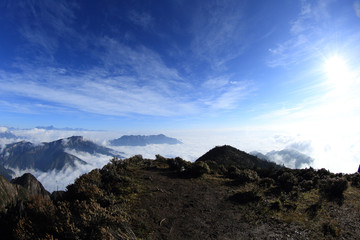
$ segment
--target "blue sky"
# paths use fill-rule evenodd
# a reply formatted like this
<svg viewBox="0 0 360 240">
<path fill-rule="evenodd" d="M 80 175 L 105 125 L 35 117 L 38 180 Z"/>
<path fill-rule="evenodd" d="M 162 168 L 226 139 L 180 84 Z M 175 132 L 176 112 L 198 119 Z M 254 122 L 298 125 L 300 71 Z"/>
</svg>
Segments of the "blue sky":
<svg viewBox="0 0 360 240">
<path fill-rule="evenodd" d="M 351 0 L 295 1 L 290 0 L 274 1 L 66 1 L 0 1 L 0 125 L 22 128 L 51 125 L 65 127 L 112 130 L 153 129 L 184 129 L 260 128 L 317 129 L 338 126 L 355 127 L 359 114 L 360 25 L 360 2 Z M 325 67 L 335 56 L 345 68 L 334 73 Z"/>
</svg>

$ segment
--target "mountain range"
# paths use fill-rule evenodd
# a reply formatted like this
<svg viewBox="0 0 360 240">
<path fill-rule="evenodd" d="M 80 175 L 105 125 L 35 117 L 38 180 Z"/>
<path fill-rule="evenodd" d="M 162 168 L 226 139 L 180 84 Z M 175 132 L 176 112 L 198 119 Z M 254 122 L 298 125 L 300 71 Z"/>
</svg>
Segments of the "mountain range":
<svg viewBox="0 0 360 240">
<path fill-rule="evenodd" d="M 115 139 L 109 141 L 110 145 L 115 146 L 145 146 L 151 144 L 181 144 L 182 142 L 174 138 L 172 138 L 168 137 L 163 134 L 160 134 L 156 135 L 147 135 L 149 136 L 143 135 L 125 135 L 119 138 Z"/>
<path fill-rule="evenodd" d="M 58 140 L 51 142 L 47 142 L 40 144 L 34 144 L 30 142 L 24 141 L 8 144 L 3 148 L 0 154 L 0 165 L 9 168 L 24 170 L 25 169 L 37 169 L 45 172 L 51 170 L 60 170 L 66 166 L 75 166 L 76 162 L 80 164 L 86 164 L 86 162 L 79 158 L 67 152 L 67 150 L 73 150 L 93 154 L 100 154 L 112 156 L 121 157 L 120 153 L 108 148 L 98 145 L 91 141 L 86 140 L 80 136 L 73 136 L 68 138 Z"/>
</svg>

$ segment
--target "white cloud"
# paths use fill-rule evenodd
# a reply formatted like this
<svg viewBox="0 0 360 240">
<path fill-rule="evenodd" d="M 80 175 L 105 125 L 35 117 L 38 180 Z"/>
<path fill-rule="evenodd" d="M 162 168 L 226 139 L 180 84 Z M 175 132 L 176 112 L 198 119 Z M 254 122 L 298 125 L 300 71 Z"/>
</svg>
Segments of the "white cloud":
<svg viewBox="0 0 360 240">
<path fill-rule="evenodd" d="M 100 154 L 94 155 L 82 152 L 78 152 L 74 150 L 67 150 L 65 151 L 73 155 L 74 155 L 87 162 L 87 164 L 85 165 L 75 161 L 75 166 L 64 166 L 64 168 L 60 170 L 52 170 L 47 172 L 43 172 L 39 170 L 33 169 L 27 169 L 23 170 L 15 169 L 11 169 L 15 173 L 13 177 L 18 177 L 28 172 L 32 174 L 42 183 L 46 190 L 51 192 L 57 190 L 63 190 L 77 178 L 81 175 L 87 173 L 92 170 L 96 168 L 101 168 L 110 161 L 112 157 Z"/>
<path fill-rule="evenodd" d="M 238 105 L 239 96 L 243 97 L 246 90 L 236 86 L 228 87 L 220 92 L 200 88 L 199 80 L 193 78 L 191 74 L 185 75 L 179 61 L 168 61 L 161 53 L 141 44 L 135 40 L 132 45 L 126 45 L 122 39 L 110 35 L 83 34 L 75 27 L 76 11 L 77 6 L 73 4 L 54 1 L 40 1 L 23 4 L 13 4 L 15 9 L 24 17 L 24 21 L 20 21 L 20 30 L 28 44 L 21 46 L 25 51 L 34 54 L 24 54 L 12 65 L 16 71 L 9 72 L 0 69 L 0 93 L 12 97 L 0 100 L 0 104 L 4 106 L 8 111 L 35 114 L 51 110 L 64 112 L 79 111 L 105 115 L 118 116 L 137 114 L 156 116 L 172 116 L 195 115 L 199 112 L 207 112 L 216 109 L 230 109 Z M 200 24 L 194 23 L 193 29 L 194 37 L 192 47 L 193 52 L 200 57 L 202 62 L 211 60 L 215 68 L 223 66 L 227 61 L 241 54 L 244 43 L 240 40 L 244 24 L 240 21 L 242 17 L 242 5 L 221 6 L 210 13 L 201 10 L 206 16 L 195 16 L 201 18 Z M 97 61 L 96 66 L 85 64 L 81 69 L 71 65 L 58 63 L 53 55 L 58 51 Z M 152 28 L 154 21 L 153 17 L 148 13 L 131 10 L 128 16 L 133 23 L 148 29 Z M 210 87 L 211 81 L 218 86 L 230 78 L 216 72 L 211 80 L 203 85 Z M 17 101 L 22 97 L 29 98 L 33 104 L 21 103 Z M 24 58 L 31 55 L 39 56 L 38 60 Z M 106 31 L 115 27 L 107 22 Z M 207 14 L 211 15 L 209 23 Z M 192 66 L 189 72 L 194 72 Z M 206 97 L 207 102 L 201 101 Z M 181 52 L 178 56 L 185 53 Z"/>
<path fill-rule="evenodd" d="M 8 131 L 8 128 L 4 127 L 0 127 L 0 133 L 3 133 Z"/>
<path fill-rule="evenodd" d="M 230 77 L 226 76 L 218 76 L 220 77 L 212 78 L 211 78 L 207 80 L 202 83 L 202 87 L 207 89 L 211 89 L 212 90 L 221 88 L 227 85 L 229 82 Z"/>
<path fill-rule="evenodd" d="M 256 150 L 263 153 L 285 149 L 294 149 L 315 159 L 311 166 L 317 169 L 322 168 L 326 168 L 333 172 L 339 172 L 352 173 L 357 170 L 360 160 L 360 137 L 360 133 L 356 132 L 353 136 L 350 132 L 345 133 L 334 128 L 325 128 L 324 131 L 318 132 L 306 127 L 308 131 L 304 131 L 301 127 L 287 126 L 283 125 L 277 129 L 266 126 L 260 127 L 248 127 L 241 129 L 219 129 L 176 131 L 172 131 L 164 132 L 165 135 L 181 140 L 183 144 L 170 145 L 164 144 L 154 144 L 145 146 L 133 147 L 124 146 L 120 147 L 114 147 L 115 150 L 125 153 L 125 157 L 129 157 L 140 154 L 145 158 L 155 159 L 156 153 L 166 157 L 174 157 L 178 156 L 189 161 L 194 161 L 211 149 L 216 146 L 230 145 L 244 151 L 249 152 Z M 95 168 L 100 168 L 106 164 L 111 158 L 110 156 L 100 155 L 93 155 L 72 150 L 66 150 L 70 153 L 86 161 L 87 165 L 76 164 L 76 167 L 69 167 L 60 171 L 56 170 L 48 172 L 41 172 L 33 170 L 15 171 L 17 177 L 27 171 L 33 174 L 44 184 L 45 188 L 51 191 L 64 188 L 82 174 L 86 173 Z M 156 132 L 126 132 L 84 131 L 70 131 L 35 129 L 17 130 L 12 132 L 23 135 L 32 141 L 39 142 L 46 142 L 56 140 L 74 135 L 80 135 L 101 145 L 106 146 L 108 140 L 131 134 L 159 134 Z M 285 159 L 281 156 L 276 159 L 276 155 L 273 159 L 290 167 L 299 166 L 301 163 L 298 159 L 289 157 Z M 330 131 L 331 129 L 335 131 L 342 132 L 335 137 L 330 135 L 335 133 Z M 302 167 L 309 166 L 307 161 Z M 5 143 L 3 138 L 0 143 Z M 11 143 L 8 139 L 6 143 Z"/>
</svg>

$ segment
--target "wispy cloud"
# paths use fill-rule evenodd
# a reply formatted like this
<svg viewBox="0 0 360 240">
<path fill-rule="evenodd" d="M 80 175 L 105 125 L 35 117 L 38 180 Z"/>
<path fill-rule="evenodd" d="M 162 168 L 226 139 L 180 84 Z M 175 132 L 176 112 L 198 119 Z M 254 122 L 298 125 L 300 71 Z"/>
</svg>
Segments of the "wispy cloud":
<svg viewBox="0 0 360 240">
<path fill-rule="evenodd" d="M 27 41 L 28 46 L 26 48 L 22 48 L 22 51 L 28 51 L 28 53 L 33 55 L 31 59 L 47 59 L 47 61 L 54 58 L 54 55 L 58 49 L 60 44 L 64 44 L 64 39 L 72 38 L 72 43 L 80 42 L 81 38 L 77 38 L 77 35 L 72 28 L 71 25 L 75 19 L 74 9 L 75 5 L 74 3 L 69 3 L 64 1 L 60 2 L 51 0 L 47 1 L 39 0 L 41 1 L 24 1 L 12 2 L 6 5 L 9 12 L 15 13 L 11 18 L 16 18 L 18 26 L 16 26 L 18 31 Z"/>
<path fill-rule="evenodd" d="M 133 10 L 132 9 L 129 13 L 129 17 L 132 22 L 137 25 L 145 29 L 146 30 L 151 30 L 153 27 L 153 22 L 154 20 L 152 16 L 148 13 L 144 12 L 140 12 Z"/>
<path fill-rule="evenodd" d="M 244 97 L 248 86 L 240 81 L 235 84 L 229 76 L 221 83 L 222 74 L 215 72 L 212 79 L 203 84 L 203 88 L 199 88 L 198 79 L 192 83 L 192 76 L 181 73 L 174 65 L 167 64 L 160 53 L 148 47 L 137 42 L 129 45 L 124 43 L 122 39 L 93 34 L 83 35 L 73 27 L 73 23 L 76 19 L 75 12 L 76 6 L 52 1 L 42 1 L 25 5 L 15 5 L 26 19 L 35 18 L 35 22 L 23 21 L 20 30 L 23 35 L 31 46 L 24 46 L 31 52 L 35 44 L 43 55 L 35 61 L 19 58 L 13 66 L 15 71 L 0 70 L 1 94 L 9 96 L 14 100 L 19 97 L 32 100 L 36 102 L 31 108 L 25 103 L 18 106 L 7 99 L 1 100 L 3 106 L 11 107 L 11 105 L 19 111 L 41 112 L 41 109 L 52 106 L 64 110 L 76 110 L 98 114 L 120 116 L 131 114 L 139 114 L 157 116 L 175 116 L 196 114 L 200 112 L 204 113 L 216 109 L 230 109 L 236 107 Z M 198 46 L 198 56 L 209 53 L 205 58 L 215 59 L 216 64 L 232 58 L 240 52 L 228 49 L 238 38 L 241 26 L 240 21 L 241 17 L 240 10 L 232 11 L 230 6 L 220 11 L 213 12 L 211 23 L 201 22 L 207 26 L 194 41 L 194 50 Z M 144 28 L 152 28 L 153 18 L 146 12 L 130 11 L 128 16 L 130 21 Z M 81 67 L 70 64 L 65 64 L 52 56 L 61 50 L 65 52 L 61 54 L 72 54 L 83 59 Z M 71 36 L 61 43 L 64 35 Z M 214 85 L 224 84 L 215 90 Z M 236 48 L 241 48 L 242 44 L 238 43 Z M 206 38 L 205 45 L 200 42 Z M 231 15 L 225 14 L 230 10 Z M 93 60 L 97 64 L 90 64 Z"/>
<path fill-rule="evenodd" d="M 270 58 L 267 62 L 269 67 L 287 66 L 304 62 L 319 56 L 324 46 L 329 44 L 329 41 L 332 37 L 326 26 L 322 23 L 329 20 L 328 11 L 328 6 L 324 1 L 310 2 L 306 0 L 301 0 L 301 8 L 297 17 L 290 22 L 289 31 L 289 38 L 282 42 L 278 43 L 276 47 L 269 48 Z"/>
<path fill-rule="evenodd" d="M 197 57 L 210 63 L 213 68 L 219 70 L 224 68 L 227 62 L 241 55 L 248 44 L 245 32 L 246 25 L 244 23 L 244 4 L 237 1 L 232 1 L 225 4 L 214 1 L 208 1 L 200 8 L 198 13 L 194 15 L 196 19 L 193 20 L 192 32 L 194 36 L 191 48 L 194 53 Z"/>
</svg>

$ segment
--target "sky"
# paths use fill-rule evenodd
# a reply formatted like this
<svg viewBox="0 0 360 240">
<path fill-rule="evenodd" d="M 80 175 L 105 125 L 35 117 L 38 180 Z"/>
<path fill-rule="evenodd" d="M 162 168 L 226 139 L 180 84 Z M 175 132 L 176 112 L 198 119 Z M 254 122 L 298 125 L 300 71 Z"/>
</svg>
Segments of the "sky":
<svg viewBox="0 0 360 240">
<path fill-rule="evenodd" d="M 291 146 L 316 159 L 315 166 L 348 172 L 358 167 L 360 160 L 360 0 L 336 0 L 216 1 L 209 0 L 173 1 L 51 1 L 11 1 L 1 0 L 0 8 L 0 126 L 22 129 L 53 125 L 60 128 L 64 127 L 136 133 L 173 133 L 174 138 L 185 133 L 202 135 L 204 141 L 221 138 L 223 143 L 234 143 L 240 148 L 267 151 L 281 147 Z"/>
</svg>

